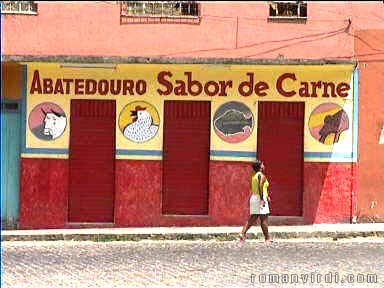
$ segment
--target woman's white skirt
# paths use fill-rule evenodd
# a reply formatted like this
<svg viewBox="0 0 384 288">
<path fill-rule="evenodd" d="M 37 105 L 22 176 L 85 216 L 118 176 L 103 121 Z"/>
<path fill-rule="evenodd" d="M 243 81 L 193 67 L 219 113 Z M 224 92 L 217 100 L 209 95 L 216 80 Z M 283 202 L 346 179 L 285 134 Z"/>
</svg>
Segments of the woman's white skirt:
<svg viewBox="0 0 384 288">
<path fill-rule="evenodd" d="M 251 198 L 250 199 L 250 214 L 263 214 L 261 215 L 269 214 L 270 212 L 268 201 L 263 202 L 266 204 L 262 207 L 260 207 L 260 196 L 256 194 L 252 194 Z"/>
</svg>

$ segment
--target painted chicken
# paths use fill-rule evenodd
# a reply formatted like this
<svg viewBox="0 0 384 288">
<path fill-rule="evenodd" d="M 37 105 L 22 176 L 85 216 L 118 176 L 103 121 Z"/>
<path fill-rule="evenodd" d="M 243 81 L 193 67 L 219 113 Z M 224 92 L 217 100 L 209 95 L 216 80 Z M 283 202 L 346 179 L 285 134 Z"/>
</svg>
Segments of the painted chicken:
<svg viewBox="0 0 384 288">
<path fill-rule="evenodd" d="M 145 142 L 151 139 L 157 133 L 158 129 L 158 125 L 153 125 L 153 120 L 151 114 L 147 111 L 145 107 L 136 106 L 134 111 L 131 111 L 131 115 L 133 122 L 129 124 L 125 127 L 123 132 L 125 137 L 135 142 Z"/>
</svg>

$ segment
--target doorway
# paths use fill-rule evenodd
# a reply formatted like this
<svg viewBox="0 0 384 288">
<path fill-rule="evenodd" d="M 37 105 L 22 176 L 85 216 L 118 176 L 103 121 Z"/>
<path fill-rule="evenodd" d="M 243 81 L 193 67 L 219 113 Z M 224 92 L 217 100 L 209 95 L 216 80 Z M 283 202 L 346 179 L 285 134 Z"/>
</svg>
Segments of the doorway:
<svg viewBox="0 0 384 288">
<path fill-rule="evenodd" d="M 259 102 L 258 107 L 258 115 L 257 152 L 258 158 L 264 162 L 266 167 L 266 175 L 270 183 L 269 190 L 271 194 L 271 215 L 278 216 L 302 216 L 303 181 L 304 149 L 304 116 L 305 102 Z"/>
<path fill-rule="evenodd" d="M 210 118 L 211 110 L 209 101 L 165 101 L 164 106 L 163 179 L 162 212 L 164 214 L 203 215 L 208 215 L 209 169 L 210 145 Z"/>
<path fill-rule="evenodd" d="M 110 223 L 114 221 L 115 168 L 115 134 L 116 106 L 114 100 L 71 100 L 71 104 L 69 162 L 69 222 L 95 222 L 100 223 L 105 222 Z"/>
</svg>

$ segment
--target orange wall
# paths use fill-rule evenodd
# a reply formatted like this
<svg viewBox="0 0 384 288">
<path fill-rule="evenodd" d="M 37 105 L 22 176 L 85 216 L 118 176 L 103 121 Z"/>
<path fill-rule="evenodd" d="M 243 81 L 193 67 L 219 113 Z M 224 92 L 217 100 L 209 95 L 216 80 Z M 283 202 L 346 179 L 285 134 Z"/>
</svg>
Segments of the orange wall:
<svg viewBox="0 0 384 288">
<path fill-rule="evenodd" d="M 202 2 L 201 7 L 202 19 L 200 25 L 182 24 L 120 24 L 120 6 L 115 1 L 73 2 L 46 2 L 38 1 L 38 16 L 22 15 L 4 15 L 3 33 L 4 37 L 3 55 L 82 55 L 105 56 L 135 56 L 196 57 L 275 58 L 280 55 L 290 59 L 348 58 L 353 56 L 354 38 L 351 33 L 357 29 L 384 29 L 384 6 L 382 1 L 370 2 L 308 2 L 308 20 L 306 24 L 283 23 L 272 23 L 267 21 L 269 10 L 267 2 Z M 348 26 L 348 18 L 352 19 L 352 25 L 348 31 L 340 31 Z"/>
<path fill-rule="evenodd" d="M 360 221 L 384 221 L 384 144 L 379 144 L 379 138 L 380 132 L 384 124 L 384 91 L 383 87 L 384 79 L 384 30 L 362 30 L 356 32 L 356 53 L 359 60 L 360 77 L 359 114 L 359 149 L 358 186 L 357 211 Z"/>
<path fill-rule="evenodd" d="M 1 96 L 7 99 L 20 99 L 22 94 L 22 66 L 15 63 L 2 63 L 2 70 L 1 75 L 2 73 L 3 93 L 5 93 Z"/>
</svg>

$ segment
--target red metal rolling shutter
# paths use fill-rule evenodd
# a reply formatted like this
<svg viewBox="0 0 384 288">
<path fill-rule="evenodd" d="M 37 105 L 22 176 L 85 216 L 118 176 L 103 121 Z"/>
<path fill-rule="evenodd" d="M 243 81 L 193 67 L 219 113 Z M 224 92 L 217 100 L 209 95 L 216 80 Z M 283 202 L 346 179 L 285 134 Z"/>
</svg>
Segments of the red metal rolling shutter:
<svg viewBox="0 0 384 288">
<path fill-rule="evenodd" d="M 69 169 L 69 222 L 113 222 L 114 218 L 115 163 L 115 120 L 116 114 L 115 101 L 105 100 L 71 100 L 71 117 Z"/>
<path fill-rule="evenodd" d="M 304 109 L 305 105 L 301 102 L 259 102 L 258 110 L 258 148 L 257 150 L 258 158 L 264 162 L 266 167 L 266 174 L 270 183 L 270 191 L 272 195 L 272 215 L 287 216 L 302 216 L 303 166 L 303 145 Z"/>
<path fill-rule="evenodd" d="M 210 102 L 206 101 L 165 101 L 164 114 L 164 140 L 163 181 L 163 187 L 162 210 L 164 214 L 204 215 L 208 213 L 208 191 L 210 139 Z"/>
</svg>

